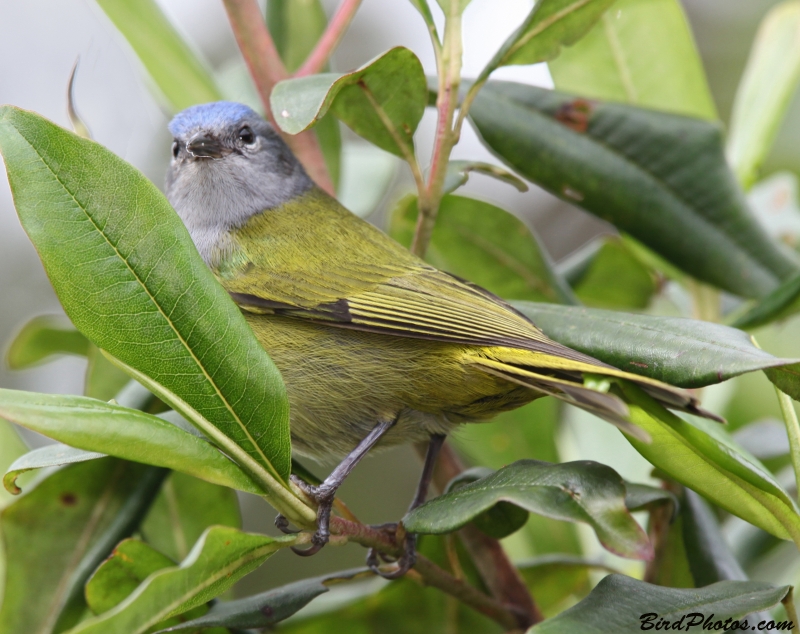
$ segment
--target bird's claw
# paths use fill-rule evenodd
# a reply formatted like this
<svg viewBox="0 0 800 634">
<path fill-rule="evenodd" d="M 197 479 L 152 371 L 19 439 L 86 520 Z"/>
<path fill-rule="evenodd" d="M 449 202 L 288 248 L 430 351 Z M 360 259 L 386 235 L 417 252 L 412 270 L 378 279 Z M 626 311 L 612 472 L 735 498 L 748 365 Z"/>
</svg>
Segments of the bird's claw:
<svg viewBox="0 0 800 634">
<path fill-rule="evenodd" d="M 311 485 L 291 475 L 293 482 L 310 498 L 317 503 L 317 529 L 312 538 L 310 547 L 304 549 L 299 547 L 291 547 L 292 551 L 301 556 L 307 557 L 316 554 L 328 543 L 330 535 L 329 527 L 330 523 L 330 517 L 335 496 L 335 489 L 331 490 L 323 485 L 319 486 Z M 288 528 L 289 523 L 283 515 L 278 515 L 274 523 L 278 529 L 287 534 L 293 534 L 298 532 Z"/>
<path fill-rule="evenodd" d="M 396 560 L 396 568 L 391 570 L 381 569 L 379 562 L 379 558 L 385 562 L 388 562 L 386 555 L 371 547 L 368 553 L 366 563 L 372 572 L 381 577 L 388 580 L 397 579 L 405 575 L 416 564 L 416 534 L 406 533 L 404 541 L 404 551 L 400 558 Z"/>
<path fill-rule="evenodd" d="M 276 528 L 285 534 L 296 534 L 300 532 L 289 528 L 289 522 L 286 517 L 281 514 L 278 514 L 274 521 Z"/>
</svg>

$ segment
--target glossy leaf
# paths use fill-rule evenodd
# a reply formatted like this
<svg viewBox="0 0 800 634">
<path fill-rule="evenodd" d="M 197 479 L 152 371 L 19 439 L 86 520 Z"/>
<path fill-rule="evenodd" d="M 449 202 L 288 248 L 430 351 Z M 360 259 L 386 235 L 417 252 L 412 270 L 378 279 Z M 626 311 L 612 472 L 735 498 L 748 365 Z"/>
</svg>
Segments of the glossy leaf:
<svg viewBox="0 0 800 634">
<path fill-rule="evenodd" d="M 790 317 L 800 311 L 800 273 L 788 279 L 766 296 L 761 299 L 743 314 L 737 317 L 731 325 L 737 328 L 752 329 L 772 322 Z"/>
<path fill-rule="evenodd" d="M 179 472 L 172 472 L 164 483 L 141 527 L 141 532 L 145 540 L 152 546 L 175 561 L 181 561 L 187 556 L 191 548 L 207 528 L 214 525 L 228 526 L 234 528 L 241 528 L 241 517 L 237 493 L 230 488 L 210 483 Z"/>
<path fill-rule="evenodd" d="M 264 535 L 244 533 L 229 527 L 212 527 L 206 531 L 180 566 L 163 569 L 149 576 L 133 593 L 111 610 L 82 623 L 70 630 L 70 634 L 105 634 L 116 631 L 132 634 L 141 634 L 165 619 L 203 604 L 224 592 L 240 578 L 257 568 L 278 549 L 290 545 L 296 539 L 292 536 L 275 539 Z"/>
<path fill-rule="evenodd" d="M 97 0 L 98 4 L 125 38 L 173 110 L 181 110 L 191 105 L 220 100 L 222 97 L 210 73 L 204 64 L 184 41 L 164 14 L 155 0 Z"/>
<path fill-rule="evenodd" d="M 573 285 L 576 293 L 581 302 L 589 306 L 603 308 L 611 308 L 621 310 L 646 308 L 657 289 L 657 281 L 653 271 L 644 265 L 628 248 L 625 243 L 616 238 L 607 238 Z"/>
<path fill-rule="evenodd" d="M 653 442 L 645 443 L 626 437 L 636 450 L 652 464 L 679 482 L 699 493 L 718 506 L 778 537 L 800 543 L 800 515 L 795 501 L 776 481 L 767 469 L 735 443 L 720 425 L 701 419 L 684 420 L 665 409 L 633 385 L 619 384 L 630 410 L 630 420 L 650 434 Z"/>
<path fill-rule="evenodd" d="M 617 0 L 585 37 L 548 64 L 556 89 L 590 98 L 615 101 L 711 120 L 717 119 L 716 110 L 689 24 L 678 0 Z"/>
<path fill-rule="evenodd" d="M 402 522 L 410 532 L 428 534 L 439 534 L 454 531 L 493 507 L 499 502 L 507 502 L 531 512 L 562 520 L 588 523 L 595 531 L 603 546 L 621 556 L 642 559 L 652 558 L 652 548 L 645 534 L 632 518 L 625 506 L 625 485 L 617 473 L 609 467 L 590 461 L 573 462 L 555 465 L 531 460 L 521 460 L 486 477 L 429 501 L 406 515 Z"/>
<path fill-rule="evenodd" d="M 529 404 L 511 411 L 501 413 L 493 419 L 491 425 L 466 425 L 448 440 L 456 445 L 460 453 L 468 458 L 470 464 L 484 465 L 492 469 L 499 469 L 518 460 L 529 458 L 552 463 L 562 462 L 558 447 L 559 423 L 562 407 L 556 399 L 538 399 Z M 521 531 L 514 537 L 522 541 L 520 556 L 528 556 L 532 553 L 565 553 L 580 554 L 582 549 L 575 526 L 545 516 L 531 515 Z"/>
<path fill-rule="evenodd" d="M 728 157 L 743 186 L 748 189 L 757 178 L 758 172 L 775 138 L 800 78 L 800 39 L 797 34 L 800 27 L 800 3 L 795 0 L 789 0 L 774 6 L 762 21 L 755 39 L 743 76 L 739 83 L 731 117 L 728 147 Z"/>
<path fill-rule="evenodd" d="M 624 230 L 693 277 L 746 297 L 762 297 L 797 271 L 797 257 L 773 242 L 750 214 L 743 195 L 724 159 L 720 126 L 703 121 L 612 103 L 595 103 L 566 94 L 508 82 L 488 82 L 476 99 L 469 114 L 484 143 L 504 162 L 529 179 L 565 200 L 575 203 Z"/>
<path fill-rule="evenodd" d="M 426 254 L 427 261 L 441 269 L 469 280 L 504 298 L 526 299 L 564 303 L 577 303 L 568 285 L 554 271 L 549 257 L 533 232 L 522 222 L 504 210 L 483 201 L 454 195 L 444 196 L 440 205 L 430 245 Z M 418 212 L 416 196 L 407 196 L 398 203 L 391 220 L 390 235 L 407 247 L 411 242 Z"/>
<path fill-rule="evenodd" d="M 54 315 L 43 315 L 34 318 L 24 325 L 20 331 L 12 341 L 6 354 L 6 360 L 9 367 L 15 370 L 24 369 L 44 362 L 54 355 L 68 355 L 87 356 L 90 342 L 70 324 L 65 318 Z"/>
<path fill-rule="evenodd" d="M 155 416 L 117 405 L 83 397 L 40 394 L 11 390 L 0 390 L 0 417 L 74 447 L 90 451 L 103 453 L 130 460 L 177 470 L 219 484 L 258 494 L 263 494 L 260 488 L 233 462 L 209 443 Z"/>
<path fill-rule="evenodd" d="M 296 134 L 311 127 L 330 110 L 358 134 L 386 151 L 402 156 L 407 152 L 413 153 L 413 134 L 422 116 L 427 100 L 427 84 L 421 64 L 412 51 L 402 47 L 395 47 L 355 71 L 345 74 L 325 73 L 282 81 L 275 86 L 271 96 L 271 106 L 279 126 L 288 134 Z"/>
<path fill-rule="evenodd" d="M 713 627 L 716 622 L 724 623 L 727 618 L 738 619 L 754 612 L 772 607 L 781 602 L 790 590 L 790 586 L 775 587 L 767 583 L 752 581 L 724 581 L 699 589 L 678 589 L 656 586 L 622 575 L 615 574 L 604 578 L 586 599 L 555 617 L 542 622 L 530 629 L 529 634 L 573 634 L 580 631 L 589 634 L 624 634 L 642 631 L 648 625 L 656 626 L 660 618 L 669 621 L 671 625 L 683 617 L 682 627 L 686 628 L 688 623 L 699 627 L 710 617 L 713 629 L 720 630 L 721 626 Z"/>
<path fill-rule="evenodd" d="M 525 64 L 532 64 L 553 59 L 561 52 L 562 46 L 569 46 L 580 40 L 615 0 L 538 0 L 524 22 L 508 39 L 497 52 L 487 67 L 494 68 L 506 65 Z"/>
<path fill-rule="evenodd" d="M 781 359 L 755 347 L 747 334 L 739 330 L 717 324 L 684 318 L 622 313 L 614 311 L 523 302 L 515 302 L 515 307 L 529 317 L 549 336 L 563 344 L 579 350 L 624 370 L 658 379 L 680 387 L 693 388 L 714 384 L 744 373 L 797 363 L 798 359 Z"/>
<path fill-rule="evenodd" d="M 367 569 L 363 568 L 338 572 L 300 581 L 276 588 L 260 594 L 237 600 L 219 603 L 213 606 L 206 615 L 159 631 L 164 632 L 181 631 L 196 628 L 218 627 L 220 626 L 246 629 L 251 628 L 255 629 L 266 628 L 291 616 L 318 596 L 329 591 L 330 585 L 373 574 Z"/>
<path fill-rule="evenodd" d="M 270 484 L 275 496 L 287 495 L 282 481 L 289 475 L 290 447 L 287 400 L 279 372 L 261 347 L 239 311 L 200 258 L 185 227 L 161 193 L 142 174 L 94 142 L 81 139 L 30 112 L 4 106 L 0 111 L 0 143 L 18 215 L 41 257 L 54 288 L 73 323 L 99 347 L 178 397 L 180 405 L 198 412 L 206 421 L 202 431 L 251 473 Z"/>
<path fill-rule="evenodd" d="M 448 163 L 443 190 L 445 194 L 451 193 L 468 182 L 470 173 L 474 172 L 485 175 L 506 183 L 514 187 L 521 192 L 528 191 L 528 185 L 516 176 L 503 168 L 493 164 L 476 161 L 455 160 Z"/>
<path fill-rule="evenodd" d="M 99 566 L 85 586 L 85 595 L 88 606 L 94 614 L 100 614 L 113 608 L 126 598 L 151 574 L 159 570 L 174 566 L 176 562 L 138 539 L 129 538 L 119 543 L 109 557 Z"/>
<path fill-rule="evenodd" d="M 3 510 L 0 516 L 2 544 L 6 561 L 7 584 L 0 614 L 0 631 L 36 634 L 49 634 L 58 623 L 60 630 L 74 623 L 83 610 L 82 587 L 89 575 L 121 539 L 131 534 L 148 508 L 163 479 L 165 471 L 110 458 L 104 458 L 68 466 L 39 481 L 31 490 Z"/>
<path fill-rule="evenodd" d="M 49 467 L 66 465 L 106 457 L 106 454 L 81 450 L 60 443 L 56 443 L 35 449 L 21 456 L 6 468 L 3 483 L 6 490 L 15 495 L 21 493 L 21 489 L 16 485 L 16 481 L 19 476 L 29 471 Z"/>
</svg>

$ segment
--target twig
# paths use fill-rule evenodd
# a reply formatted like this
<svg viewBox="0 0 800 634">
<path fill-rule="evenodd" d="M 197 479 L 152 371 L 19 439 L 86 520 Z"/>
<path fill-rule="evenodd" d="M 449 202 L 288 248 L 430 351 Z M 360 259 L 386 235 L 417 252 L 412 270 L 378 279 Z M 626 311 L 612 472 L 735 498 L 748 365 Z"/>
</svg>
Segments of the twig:
<svg viewBox="0 0 800 634">
<path fill-rule="evenodd" d="M 310 177 L 323 189 L 332 195 L 336 192 L 329 175 L 320 146 L 313 132 L 309 131 L 294 135 L 285 134 L 278 126 L 271 110 L 270 95 L 276 83 L 289 77 L 264 20 L 256 0 L 223 0 L 234 34 L 263 104 L 266 116 L 280 135 L 305 167 Z"/>
<path fill-rule="evenodd" d="M 790 454 L 795 476 L 796 486 L 800 496 L 800 424 L 791 398 L 775 386 L 775 390 L 777 395 L 788 436 L 790 448 Z"/>
<path fill-rule="evenodd" d="M 343 0 L 330 21 L 325 31 L 310 54 L 295 74 L 296 77 L 302 77 L 320 72 L 328 61 L 331 55 L 340 42 L 345 32 L 349 26 L 362 0 Z"/>
<path fill-rule="evenodd" d="M 447 572 L 425 557 L 418 554 L 416 563 L 413 569 L 421 578 L 423 584 L 435 587 L 494 620 L 509 630 L 520 628 L 524 623 L 515 610 L 510 608 L 495 598 L 491 597 Z M 332 517 L 330 527 L 333 535 L 342 537 L 366 547 L 375 548 L 389 555 L 400 556 L 402 549 L 394 540 L 390 533 L 337 517 Z"/>
</svg>

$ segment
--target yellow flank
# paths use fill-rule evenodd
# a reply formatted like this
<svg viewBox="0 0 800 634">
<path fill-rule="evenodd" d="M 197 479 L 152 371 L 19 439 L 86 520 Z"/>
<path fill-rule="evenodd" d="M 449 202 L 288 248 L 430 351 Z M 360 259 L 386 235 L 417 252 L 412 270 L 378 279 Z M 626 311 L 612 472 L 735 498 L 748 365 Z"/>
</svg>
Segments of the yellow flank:
<svg viewBox="0 0 800 634">
<path fill-rule="evenodd" d="M 693 399 L 683 391 L 652 380 L 623 372 L 548 339 L 526 318 L 487 291 L 431 267 L 378 230 L 350 213 L 332 198 L 316 188 L 280 207 L 264 211 L 230 234 L 225 252 L 216 254 L 214 273 L 243 310 L 257 337 L 283 374 L 290 400 L 292 440 L 298 452 L 333 461 L 348 453 L 380 420 L 399 420 L 382 441 L 383 446 L 427 439 L 433 433 L 445 433 L 460 422 L 485 420 L 548 393 L 576 404 L 632 431 L 626 420 L 627 408 L 618 397 L 583 386 L 584 374 L 601 375 L 634 381 L 665 405 L 706 416 Z"/>
</svg>

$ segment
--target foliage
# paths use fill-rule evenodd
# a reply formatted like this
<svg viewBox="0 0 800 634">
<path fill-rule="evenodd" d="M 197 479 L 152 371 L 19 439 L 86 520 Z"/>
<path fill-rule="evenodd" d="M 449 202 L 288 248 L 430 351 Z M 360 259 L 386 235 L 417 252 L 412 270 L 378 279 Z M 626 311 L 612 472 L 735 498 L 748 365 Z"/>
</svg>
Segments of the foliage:
<svg viewBox="0 0 800 634">
<path fill-rule="evenodd" d="M 267 627 L 288 632 L 330 631 L 347 618 L 351 631 L 427 631 L 638 632 L 647 612 L 672 622 L 692 613 L 719 620 L 796 618 L 790 582 L 773 554 L 800 549 L 800 517 L 793 480 L 800 477 L 800 427 L 791 398 L 800 400 L 800 349 L 773 325 L 800 312 L 800 256 L 775 240 L 750 210 L 745 191 L 754 185 L 800 75 L 797 0 L 784 1 L 765 17 L 740 86 L 729 135 L 723 132 L 685 16 L 677 0 L 539 0 L 474 81 L 461 78 L 461 20 L 470 0 L 410 0 L 429 30 L 439 75 L 430 79 L 412 50 L 396 46 L 349 72 L 328 72 L 330 58 L 360 3 L 344 0 L 329 21 L 319 0 L 268 0 L 266 25 L 254 0 L 222 0 L 265 111 L 319 185 L 333 191 L 346 157 L 339 122 L 373 145 L 406 161 L 417 191 L 395 191 L 387 231 L 430 263 L 484 287 L 530 318 L 555 340 L 630 372 L 688 389 L 715 387 L 709 407 L 749 425 L 735 435 L 716 423 L 671 413 L 631 383 L 587 379 L 587 386 L 625 399 L 628 419 L 650 439 L 621 436 L 654 468 L 660 486 L 632 481 L 614 464 L 568 459 L 571 412 L 549 398 L 502 415 L 494 425 L 466 427 L 456 446 L 476 468 L 454 473 L 445 492 L 402 517 L 401 529 L 420 534 L 420 558 L 405 578 L 385 584 L 365 568 L 315 576 L 232 601 L 226 591 L 279 550 L 308 543 L 316 512 L 288 476 L 312 477 L 291 458 L 287 397 L 282 378 L 229 297 L 209 272 L 164 196 L 142 174 L 101 146 L 13 106 L 0 107 L 0 146 L 18 213 L 69 319 L 42 315 L 24 326 L 8 349 L 7 364 L 21 370 L 68 353 L 88 358 L 85 396 L 61 396 L 0 389 L 0 465 L 5 473 L 0 512 L 0 631 L 71 634 L 188 631 L 215 634 Z M 226 97 L 213 75 L 153 1 L 96 0 L 129 44 L 168 109 Z M 605 237 L 558 267 L 533 229 L 495 204 L 456 192 L 474 172 L 524 190 L 535 184 L 611 223 L 618 235 Z M 769 382 L 747 383 L 762 372 L 774 385 L 787 431 L 768 456 L 748 440 L 763 434 L 764 422 L 725 407 L 724 389 L 779 411 Z M 280 538 L 242 531 L 236 490 L 259 496 L 304 531 Z M 363 525 L 337 500 L 331 547 L 349 541 L 376 549 L 389 561 L 400 552 L 387 530 Z M 498 67 L 548 61 L 556 90 L 490 79 Z M 449 160 L 466 122 L 472 126 L 498 163 Z M 430 163 L 423 168 L 414 135 L 427 106 L 439 118 Z M 15 426 L 41 433 L 57 443 L 26 452 Z M 595 557 L 603 549 L 647 564 L 620 570 Z M 361 198 L 376 205 L 384 186 L 363 177 Z M 747 331 L 758 327 L 775 351 L 762 350 Z M 592 539 L 579 540 L 578 523 L 592 528 Z"/>
</svg>

